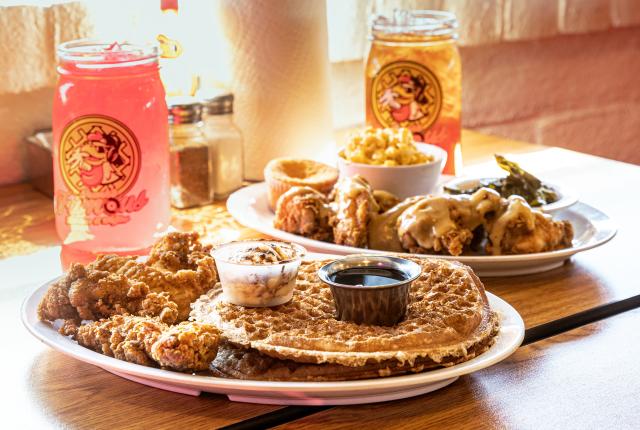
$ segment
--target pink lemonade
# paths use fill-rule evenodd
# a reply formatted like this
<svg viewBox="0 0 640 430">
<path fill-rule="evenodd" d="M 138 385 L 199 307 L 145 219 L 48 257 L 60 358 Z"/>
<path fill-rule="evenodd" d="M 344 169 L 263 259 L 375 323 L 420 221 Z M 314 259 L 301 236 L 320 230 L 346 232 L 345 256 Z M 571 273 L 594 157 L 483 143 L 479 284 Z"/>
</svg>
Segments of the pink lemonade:
<svg viewBox="0 0 640 430">
<path fill-rule="evenodd" d="M 54 205 L 57 231 L 64 246 L 78 252 L 97 253 L 139 253 L 153 244 L 156 235 L 166 230 L 170 221 L 168 124 L 164 90 L 159 76 L 157 48 L 127 44 L 107 44 L 89 41 L 74 41 L 59 45 L 59 77 L 53 108 Z"/>
</svg>

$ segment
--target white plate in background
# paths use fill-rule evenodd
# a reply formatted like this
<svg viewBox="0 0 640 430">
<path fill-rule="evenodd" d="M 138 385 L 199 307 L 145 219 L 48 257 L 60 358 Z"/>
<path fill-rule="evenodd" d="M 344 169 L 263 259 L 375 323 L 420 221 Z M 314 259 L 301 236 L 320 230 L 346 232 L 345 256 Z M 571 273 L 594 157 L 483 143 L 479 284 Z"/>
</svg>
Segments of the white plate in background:
<svg viewBox="0 0 640 430">
<path fill-rule="evenodd" d="M 618 231 L 613 223 L 603 212 L 583 203 L 576 203 L 570 207 L 554 212 L 554 219 L 565 219 L 572 223 L 574 230 L 573 246 L 569 248 L 541 253 L 497 256 L 483 255 L 464 255 L 460 256 L 417 254 L 397 254 L 417 257 L 424 256 L 459 261 L 470 266 L 481 276 L 509 276 L 539 273 L 559 267 L 573 255 L 602 245 L 612 239 Z M 238 222 L 261 233 L 283 240 L 297 243 L 312 251 L 323 253 L 342 255 L 361 253 L 383 254 L 388 252 L 377 250 L 351 247 L 312 239 L 279 230 L 273 227 L 274 214 L 269 208 L 267 202 L 267 185 L 263 182 L 242 188 L 231 195 L 227 201 L 227 209 Z"/>
</svg>

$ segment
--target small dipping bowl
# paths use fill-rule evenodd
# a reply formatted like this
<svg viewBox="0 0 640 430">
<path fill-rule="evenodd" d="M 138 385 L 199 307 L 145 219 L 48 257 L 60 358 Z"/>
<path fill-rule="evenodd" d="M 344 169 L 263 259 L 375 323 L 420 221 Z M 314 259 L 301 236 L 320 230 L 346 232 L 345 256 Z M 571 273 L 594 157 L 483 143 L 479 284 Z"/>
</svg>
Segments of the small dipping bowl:
<svg viewBox="0 0 640 430">
<path fill-rule="evenodd" d="M 231 242 L 218 246 L 212 253 L 215 260 L 222 288 L 224 301 L 237 305 L 251 307 L 270 307 L 284 304 L 291 300 L 296 283 L 296 279 L 302 257 L 306 254 L 306 250 L 298 245 L 285 242 L 261 240 Z M 281 261 L 261 263 L 243 260 L 243 258 L 251 255 L 252 250 L 265 246 L 270 247 L 277 246 L 290 255 L 290 257 Z"/>
<path fill-rule="evenodd" d="M 418 278 L 421 273 L 421 266 L 411 261 L 398 257 L 378 255 L 356 255 L 342 258 L 327 264 L 320 268 L 318 272 L 318 277 L 330 287 L 334 299 L 338 320 L 351 321 L 359 324 L 389 326 L 395 325 L 404 318 L 408 303 L 410 286 L 414 280 Z"/>
</svg>

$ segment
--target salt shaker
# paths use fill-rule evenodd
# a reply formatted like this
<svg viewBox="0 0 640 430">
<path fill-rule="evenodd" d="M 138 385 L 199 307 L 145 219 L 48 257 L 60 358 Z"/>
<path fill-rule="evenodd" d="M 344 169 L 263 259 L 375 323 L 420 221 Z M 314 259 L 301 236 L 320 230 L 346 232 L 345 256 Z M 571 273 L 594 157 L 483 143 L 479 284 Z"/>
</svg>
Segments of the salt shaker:
<svg viewBox="0 0 640 430">
<path fill-rule="evenodd" d="M 203 98 L 204 111 L 204 123 L 205 135 L 211 146 L 215 148 L 215 153 L 213 161 L 215 181 L 215 199 L 224 199 L 232 192 L 238 189 L 242 186 L 244 175 L 243 148 L 243 139 L 240 131 L 233 121 L 233 105 L 234 97 L 232 93 L 220 93 Z"/>
<path fill-rule="evenodd" d="M 169 111 L 171 163 L 171 203 L 174 207 L 185 208 L 205 205 L 213 202 L 215 189 L 215 171 L 214 167 L 215 149 L 205 136 L 202 118 L 202 104 L 192 97 L 177 97 L 168 99 Z"/>
</svg>

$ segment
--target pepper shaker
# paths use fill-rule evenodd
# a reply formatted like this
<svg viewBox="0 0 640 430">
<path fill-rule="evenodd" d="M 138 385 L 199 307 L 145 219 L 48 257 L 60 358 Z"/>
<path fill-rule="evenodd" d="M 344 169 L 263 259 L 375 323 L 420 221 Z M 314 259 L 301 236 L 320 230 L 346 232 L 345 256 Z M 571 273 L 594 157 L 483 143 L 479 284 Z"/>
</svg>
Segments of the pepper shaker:
<svg viewBox="0 0 640 430">
<path fill-rule="evenodd" d="M 215 190 L 215 172 L 214 167 L 215 149 L 205 136 L 202 119 L 202 104 L 192 97 L 176 97 L 168 100 L 169 108 L 171 167 L 171 204 L 178 208 L 185 208 L 205 205 L 213 202 Z"/>
</svg>

